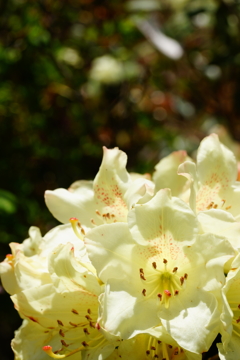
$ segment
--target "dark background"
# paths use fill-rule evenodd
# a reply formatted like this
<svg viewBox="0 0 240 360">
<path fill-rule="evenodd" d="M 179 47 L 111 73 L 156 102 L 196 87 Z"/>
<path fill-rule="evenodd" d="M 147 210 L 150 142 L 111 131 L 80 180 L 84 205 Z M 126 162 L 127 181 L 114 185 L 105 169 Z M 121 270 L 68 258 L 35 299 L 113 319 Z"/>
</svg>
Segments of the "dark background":
<svg viewBox="0 0 240 360">
<path fill-rule="evenodd" d="M 224 142 L 233 147 L 223 126 L 235 141 L 240 141 L 240 80 L 240 11 L 239 1 L 155 0 L 108 1 L 104 0 L 1 0 L 0 5 L 0 141 L 1 145 L 0 170 L 0 249 L 1 262 L 9 251 L 8 242 L 21 242 L 28 237 L 28 228 L 32 225 L 39 226 L 43 234 L 57 224 L 46 208 L 43 198 L 45 190 L 68 186 L 74 181 L 80 179 L 93 179 L 97 172 L 101 161 L 103 145 L 110 147 L 118 146 L 128 154 L 128 171 L 152 172 L 155 164 L 164 156 L 175 150 L 184 149 L 193 155 L 201 139 L 211 131 L 218 131 Z M 19 327 L 21 322 L 7 294 L 1 289 L 1 324 L 0 328 L 1 360 L 12 360 L 13 356 L 9 344 L 13 331 Z M 184 52 L 179 57 L 173 47 L 171 57 L 165 54 L 172 46 L 169 41 L 165 46 L 160 37 L 156 46 L 151 33 L 145 34 L 139 29 L 138 22 L 154 24 L 156 32 L 163 32 L 168 38 L 175 39 Z M 96 75 L 96 67 L 101 62 L 103 67 Z"/>
</svg>

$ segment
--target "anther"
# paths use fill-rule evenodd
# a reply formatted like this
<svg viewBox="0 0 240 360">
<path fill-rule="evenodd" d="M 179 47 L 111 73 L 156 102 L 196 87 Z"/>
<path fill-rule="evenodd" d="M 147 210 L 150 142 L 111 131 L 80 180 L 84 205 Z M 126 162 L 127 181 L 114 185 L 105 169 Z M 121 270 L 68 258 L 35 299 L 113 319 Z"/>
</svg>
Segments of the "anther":
<svg viewBox="0 0 240 360">
<path fill-rule="evenodd" d="M 66 343 L 64 340 L 61 340 L 62 345 L 66 347 L 70 346 L 67 344 Z"/>
<path fill-rule="evenodd" d="M 179 290 L 175 290 L 174 295 L 178 295 L 179 294 Z"/>
<path fill-rule="evenodd" d="M 231 206 L 228 206 L 224 209 L 228 210 L 231 209 Z"/>
<path fill-rule="evenodd" d="M 225 204 L 226 200 L 222 199 L 221 203 L 222 201 L 222 205 L 220 206 L 223 206 Z"/>
<path fill-rule="evenodd" d="M 157 295 L 161 302 L 162 298 L 162 294 L 158 293 Z"/>
<path fill-rule="evenodd" d="M 90 334 L 87 328 L 84 328 L 83 330 L 85 334 L 89 335 Z"/>
<path fill-rule="evenodd" d="M 238 306 L 238 309 L 240 309 L 240 303 Z"/>
<path fill-rule="evenodd" d="M 211 202 L 207 207 L 207 209 L 211 209 L 213 207 L 214 203 L 215 202 Z"/>
<path fill-rule="evenodd" d="M 165 259 L 163 259 L 163 263 L 166 264 L 167 264 L 168 261 Z"/>
<path fill-rule="evenodd" d="M 153 262 L 152 265 L 155 270 L 157 267 L 156 262 Z"/>
<path fill-rule="evenodd" d="M 89 309 L 87 310 L 88 314 L 91 314 L 91 309 Z"/>
<path fill-rule="evenodd" d="M 143 295 L 146 296 L 146 289 L 143 289 L 142 292 Z"/>
<path fill-rule="evenodd" d="M 182 277 L 184 276 L 180 277 L 180 284 L 183 285 L 184 281 L 184 277 Z"/>
<path fill-rule="evenodd" d="M 59 330 L 59 335 L 63 337 L 65 336 L 64 331 L 63 333 L 62 329 Z"/>
<path fill-rule="evenodd" d="M 92 320 L 92 318 L 88 315 L 87 315 L 84 317 L 88 320 Z"/>
<path fill-rule="evenodd" d="M 90 327 L 95 328 L 95 327 L 94 323 L 90 321 L 89 323 Z"/>
<path fill-rule="evenodd" d="M 84 341 L 83 340 L 82 345 L 85 347 L 90 346 Z"/>
<path fill-rule="evenodd" d="M 146 355 L 149 355 L 150 353 L 150 351 L 148 349 L 146 352 Z"/>
<path fill-rule="evenodd" d="M 73 311 L 71 312 L 78 315 L 80 313 L 76 312 L 78 311 L 74 309 L 70 310 Z"/>
<path fill-rule="evenodd" d="M 155 350 L 157 349 L 153 346 L 151 346 L 151 350 Z"/>
<path fill-rule="evenodd" d="M 145 278 L 143 273 L 140 273 L 140 277 L 142 280 L 146 280 L 146 278 Z"/>
<path fill-rule="evenodd" d="M 217 209 L 218 205 L 216 204 L 212 207 L 215 209 Z"/>
<path fill-rule="evenodd" d="M 178 267 L 173 267 L 175 268 L 171 271 L 174 273 L 176 273 L 178 269 Z"/>
<path fill-rule="evenodd" d="M 62 326 L 64 326 L 61 320 L 57 320 L 58 324 Z"/>
<path fill-rule="evenodd" d="M 101 212 L 100 214 L 99 210 L 97 210 L 95 211 L 98 216 L 101 216 Z"/>
<path fill-rule="evenodd" d="M 70 322 L 69 323 L 70 325 L 74 327 L 77 327 L 78 325 L 74 323 Z"/>
<path fill-rule="evenodd" d="M 81 226 L 81 232 L 84 236 L 85 234 L 85 232 L 83 228 Z"/>
<path fill-rule="evenodd" d="M 184 279 L 187 279 L 188 278 L 188 274 L 186 272 L 184 275 Z"/>
</svg>

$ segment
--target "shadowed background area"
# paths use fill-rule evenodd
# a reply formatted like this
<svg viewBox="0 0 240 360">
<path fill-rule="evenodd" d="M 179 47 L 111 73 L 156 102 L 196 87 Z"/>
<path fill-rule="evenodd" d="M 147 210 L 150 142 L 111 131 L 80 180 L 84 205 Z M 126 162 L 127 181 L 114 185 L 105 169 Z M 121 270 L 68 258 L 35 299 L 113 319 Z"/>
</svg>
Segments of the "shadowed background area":
<svg viewBox="0 0 240 360">
<path fill-rule="evenodd" d="M 93 179 L 98 170 L 102 156 L 102 146 L 112 147 L 117 146 L 128 154 L 128 170 L 138 172 L 152 172 L 156 163 L 164 156 L 175 150 L 184 149 L 193 154 L 201 139 L 212 130 L 218 132 L 223 142 L 238 153 L 238 146 L 230 140 L 240 141 L 240 83 L 239 78 L 240 66 L 240 5 L 238 1 L 182 0 L 128 0 L 123 1 L 89 0 L 9 0 L 0 2 L 0 139 L 2 148 L 0 162 L 0 248 L 1 262 L 9 251 L 8 242 L 21 242 L 28 237 L 28 228 L 32 225 L 39 226 L 43 234 L 57 224 L 46 208 L 43 197 L 45 189 L 66 188 L 77 179 Z M 9 344 L 13 331 L 19 327 L 21 322 L 7 294 L 1 289 L 1 325 L 0 330 L 1 360 L 12 360 L 13 356 Z"/>
</svg>

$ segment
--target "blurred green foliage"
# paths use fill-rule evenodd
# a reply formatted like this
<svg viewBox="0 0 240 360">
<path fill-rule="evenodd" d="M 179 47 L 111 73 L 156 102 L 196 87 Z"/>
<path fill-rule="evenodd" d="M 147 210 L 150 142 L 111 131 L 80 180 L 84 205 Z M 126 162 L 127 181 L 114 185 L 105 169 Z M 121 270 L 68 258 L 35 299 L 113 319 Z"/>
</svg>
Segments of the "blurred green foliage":
<svg viewBox="0 0 240 360">
<path fill-rule="evenodd" d="M 0 2 L 0 140 L 2 145 L 0 164 L 0 238 L 2 259 L 9 250 L 6 244 L 13 241 L 20 242 L 27 237 L 27 231 L 30 225 L 39 226 L 44 233 L 57 224 L 45 207 L 43 197 L 45 190 L 68 186 L 77 179 L 92 179 L 96 174 L 101 161 L 103 145 L 110 147 L 118 146 L 129 155 L 128 169 L 140 172 L 151 172 L 159 159 L 174 150 L 185 149 L 191 153 L 198 145 L 200 139 L 217 124 L 225 124 L 234 138 L 240 140 L 240 80 L 240 2 L 235 0 L 177 0 L 111 0 L 9 0 Z M 17 320 L 7 319 L 0 334 L 3 340 L 12 337 L 12 328 Z M 178 49 L 182 49 L 182 55 L 177 56 L 170 39 L 176 40 Z M 13 358 L 9 354 L 0 358 L 6 360 Z M 167 56 L 166 51 L 172 51 L 173 56 Z M 161 39 L 164 33 L 166 43 Z M 148 33 L 143 31 L 148 25 Z"/>
</svg>

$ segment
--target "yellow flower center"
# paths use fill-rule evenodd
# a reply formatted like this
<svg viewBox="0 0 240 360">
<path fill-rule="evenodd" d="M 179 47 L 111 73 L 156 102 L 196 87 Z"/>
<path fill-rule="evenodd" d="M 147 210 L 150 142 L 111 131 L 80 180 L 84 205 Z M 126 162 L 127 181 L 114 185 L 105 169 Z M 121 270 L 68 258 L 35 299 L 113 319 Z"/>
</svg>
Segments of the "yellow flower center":
<svg viewBox="0 0 240 360">
<path fill-rule="evenodd" d="M 180 290 L 182 290 L 185 285 L 188 275 L 187 273 L 182 274 L 178 275 L 178 267 L 174 267 L 171 272 L 167 266 L 168 262 L 165 258 L 163 260 L 164 267 L 160 266 L 160 269 L 158 269 L 157 263 L 153 261 L 152 265 L 154 272 L 145 277 L 145 273 L 143 268 L 139 269 L 140 278 L 143 280 L 145 286 L 142 291 L 142 294 L 147 297 L 156 296 L 159 300 L 161 304 L 164 304 L 165 308 L 169 308 L 170 297 L 178 295 Z"/>
</svg>

